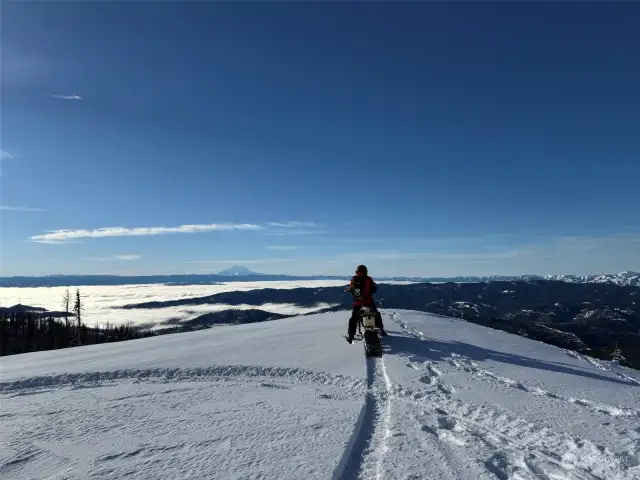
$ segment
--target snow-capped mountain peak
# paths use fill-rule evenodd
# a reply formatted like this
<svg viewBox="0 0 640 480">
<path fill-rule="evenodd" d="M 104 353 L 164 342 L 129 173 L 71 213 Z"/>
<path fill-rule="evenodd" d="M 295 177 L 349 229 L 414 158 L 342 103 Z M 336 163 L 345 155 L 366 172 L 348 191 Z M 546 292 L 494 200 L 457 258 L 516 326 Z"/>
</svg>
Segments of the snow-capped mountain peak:
<svg viewBox="0 0 640 480">
<path fill-rule="evenodd" d="M 555 274 L 545 275 L 543 279 L 550 280 L 558 280 L 573 283 L 612 283 L 623 286 L 640 286 L 640 273 L 629 271 L 619 273 L 611 274 L 570 275 L 564 274 Z"/>
<path fill-rule="evenodd" d="M 243 266 L 233 265 L 235 266 L 230 267 L 219 272 L 218 271 L 218 275 L 223 276 L 240 276 L 259 275 L 259 274 Z"/>
</svg>

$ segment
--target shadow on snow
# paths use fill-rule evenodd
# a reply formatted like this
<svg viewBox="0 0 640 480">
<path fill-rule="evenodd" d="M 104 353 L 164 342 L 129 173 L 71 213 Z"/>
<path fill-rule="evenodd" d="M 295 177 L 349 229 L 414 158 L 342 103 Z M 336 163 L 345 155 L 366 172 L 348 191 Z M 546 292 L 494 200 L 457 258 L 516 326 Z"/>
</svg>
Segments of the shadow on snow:
<svg viewBox="0 0 640 480">
<path fill-rule="evenodd" d="M 571 367 L 563 363 L 539 360 L 516 354 L 497 351 L 457 341 L 443 341 L 431 338 L 425 335 L 423 340 L 397 331 L 393 332 L 390 331 L 391 335 L 385 343 L 385 354 L 395 354 L 409 357 L 411 361 L 419 362 L 428 360 L 435 361 L 446 361 L 451 354 L 457 354 L 473 361 L 482 362 L 488 360 L 529 368 L 579 376 L 630 386 L 639 386 L 634 383 L 588 371 Z"/>
</svg>

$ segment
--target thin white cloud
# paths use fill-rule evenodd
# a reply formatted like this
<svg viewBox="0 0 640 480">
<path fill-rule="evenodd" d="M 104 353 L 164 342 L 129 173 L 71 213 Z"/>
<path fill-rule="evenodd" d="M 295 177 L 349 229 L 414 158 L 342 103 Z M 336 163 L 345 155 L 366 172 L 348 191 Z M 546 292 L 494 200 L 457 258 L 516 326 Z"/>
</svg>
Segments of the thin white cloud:
<svg viewBox="0 0 640 480">
<path fill-rule="evenodd" d="M 95 229 L 64 229 L 49 231 L 43 234 L 29 237 L 31 241 L 42 243 L 59 243 L 66 242 L 72 239 L 85 238 L 117 237 L 128 236 L 150 236 L 177 233 L 197 233 L 227 230 L 267 230 L 269 235 L 297 235 L 326 234 L 327 232 L 313 229 L 319 225 L 312 222 L 271 222 L 264 224 L 207 224 L 185 225 L 173 227 L 107 227 Z"/>
<path fill-rule="evenodd" d="M 265 247 L 268 248 L 266 249 L 277 251 L 287 251 L 296 250 L 297 248 L 296 246 L 278 245 L 273 245 Z"/>
<path fill-rule="evenodd" d="M 269 230 L 269 235 L 281 236 L 290 235 L 313 235 L 326 234 L 327 232 L 318 229 L 322 227 L 322 224 L 313 222 L 291 221 L 286 222 L 270 222 L 266 224 Z"/>
<path fill-rule="evenodd" d="M 16 158 L 9 152 L 4 150 L 0 150 L 0 160 L 12 159 Z"/>
<path fill-rule="evenodd" d="M 520 251 L 516 250 L 505 250 L 507 251 L 489 252 L 457 252 L 435 253 L 430 253 L 425 256 L 426 259 L 451 260 L 462 260 L 474 262 L 475 261 L 490 261 L 495 260 L 510 259 L 518 257 L 520 255 Z"/>
<path fill-rule="evenodd" d="M 258 230 L 264 228 L 260 226 L 252 224 L 197 224 L 195 225 L 184 225 L 173 227 L 137 227 L 133 228 L 119 227 L 108 227 L 90 230 L 85 229 L 65 230 L 55 230 L 41 235 L 37 235 L 29 237 L 32 241 L 41 243 L 45 241 L 63 242 L 74 239 L 83 238 L 119 237 L 128 236 L 149 236 L 180 233 L 197 233 L 217 231 L 242 230 Z"/>
<path fill-rule="evenodd" d="M 114 257 L 119 260 L 127 261 L 136 260 L 140 259 L 140 255 L 134 254 L 121 254 L 119 255 L 115 255 Z"/>
<path fill-rule="evenodd" d="M 134 261 L 140 259 L 140 255 L 134 254 L 116 254 L 111 256 L 103 257 L 85 257 L 89 260 L 100 261 Z"/>
<path fill-rule="evenodd" d="M 349 243 L 385 243 L 389 241 L 387 239 L 369 238 L 365 237 L 363 238 L 346 238 L 341 240 L 342 242 Z"/>
<path fill-rule="evenodd" d="M 353 220 L 351 221 L 347 221 L 346 224 L 350 226 L 356 226 L 366 227 L 375 225 L 375 222 L 368 220 Z"/>
<path fill-rule="evenodd" d="M 280 258 L 272 258 L 270 259 L 238 260 L 210 260 L 190 261 L 184 262 L 187 264 L 222 264 L 245 265 L 257 264 L 276 263 L 287 263 L 296 261 L 292 259 Z"/>
<path fill-rule="evenodd" d="M 46 94 L 49 96 L 53 98 L 61 99 L 66 100 L 82 100 L 84 99 L 80 96 L 75 94 L 68 95 L 52 94 Z"/>
<path fill-rule="evenodd" d="M 312 222 L 288 221 L 290 222 L 270 222 L 266 224 L 270 227 L 287 228 L 317 228 L 322 225 Z"/>
<path fill-rule="evenodd" d="M 282 230 L 280 231 L 269 231 L 268 234 L 275 236 L 298 235 L 323 235 L 329 233 L 322 230 Z"/>
<path fill-rule="evenodd" d="M 383 260 L 427 260 L 431 261 L 444 260 L 454 261 L 455 260 L 463 260 L 469 262 L 497 260 L 513 258 L 517 257 L 520 253 L 519 251 L 509 250 L 510 251 L 487 252 L 416 252 L 388 251 L 366 252 L 345 254 L 340 256 L 351 259 L 356 258 Z"/>
<path fill-rule="evenodd" d="M 325 260 L 323 263 L 366 263 L 380 275 L 452 276 L 465 275 L 506 275 L 558 273 L 571 274 L 607 273 L 623 271 L 640 271 L 640 231 L 619 234 L 603 235 L 531 237 L 531 241 L 524 241 L 520 238 L 498 245 L 479 243 L 477 250 L 468 245 L 463 249 L 400 249 L 385 251 L 370 251 L 342 253 Z"/>
<path fill-rule="evenodd" d="M 82 243 L 78 241 L 64 240 L 40 240 L 36 242 L 42 244 L 60 245 L 64 245 L 77 244 Z"/>
<path fill-rule="evenodd" d="M 0 210 L 3 211 L 10 211 L 31 212 L 41 212 L 45 211 L 45 210 L 41 208 L 37 208 L 18 206 L 14 206 L 0 205 Z"/>
</svg>

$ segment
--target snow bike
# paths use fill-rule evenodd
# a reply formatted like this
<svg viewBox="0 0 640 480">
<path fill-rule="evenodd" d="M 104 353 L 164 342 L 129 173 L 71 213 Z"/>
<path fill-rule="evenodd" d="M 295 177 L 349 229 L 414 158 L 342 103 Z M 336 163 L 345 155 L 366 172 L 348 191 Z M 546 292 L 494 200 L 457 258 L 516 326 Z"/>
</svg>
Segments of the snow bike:
<svg viewBox="0 0 640 480">
<path fill-rule="evenodd" d="M 363 340 L 365 348 L 365 357 L 382 357 L 383 350 L 379 334 L 379 330 L 376 326 L 376 312 L 374 308 L 367 306 L 361 306 L 358 311 L 353 314 L 357 314 L 357 330 Z M 347 292 L 352 292 L 351 288 L 347 286 L 344 290 Z"/>
<path fill-rule="evenodd" d="M 382 346 L 375 320 L 376 313 L 373 308 L 366 306 L 362 306 L 357 315 L 361 318 L 358 320 L 359 326 L 361 323 L 364 330 L 363 339 L 365 350 L 365 357 L 381 357 L 383 352 Z"/>
</svg>

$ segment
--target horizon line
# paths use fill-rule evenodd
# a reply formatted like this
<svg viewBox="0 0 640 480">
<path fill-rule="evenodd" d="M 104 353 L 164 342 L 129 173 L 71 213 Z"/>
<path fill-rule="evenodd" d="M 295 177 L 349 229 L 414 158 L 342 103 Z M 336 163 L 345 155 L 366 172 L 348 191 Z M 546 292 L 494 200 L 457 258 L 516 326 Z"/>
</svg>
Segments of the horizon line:
<svg viewBox="0 0 640 480">
<path fill-rule="evenodd" d="M 93 273 L 89 274 L 75 273 L 56 273 L 37 275 L 18 275 L 0 276 L 0 279 L 19 278 L 39 278 L 62 277 L 119 277 L 123 278 L 140 277 L 172 277 L 182 276 L 215 277 L 228 278 L 272 276 L 285 277 L 306 278 L 311 279 L 315 277 L 348 278 L 353 274 L 323 274 L 299 275 L 287 273 L 271 273 L 251 272 L 251 273 L 240 275 L 222 275 L 218 273 L 157 273 L 125 274 Z M 536 274 L 532 273 L 510 274 L 503 274 L 475 275 L 469 274 L 447 275 L 404 275 L 400 274 L 392 275 L 381 275 L 375 277 L 379 278 L 405 278 L 428 279 L 483 278 L 499 277 L 504 278 L 534 277 L 559 276 L 582 277 L 605 275 L 620 275 L 625 274 L 640 275 L 640 273 L 633 270 L 624 270 L 620 272 L 600 272 L 584 274 L 558 273 Z"/>
</svg>

